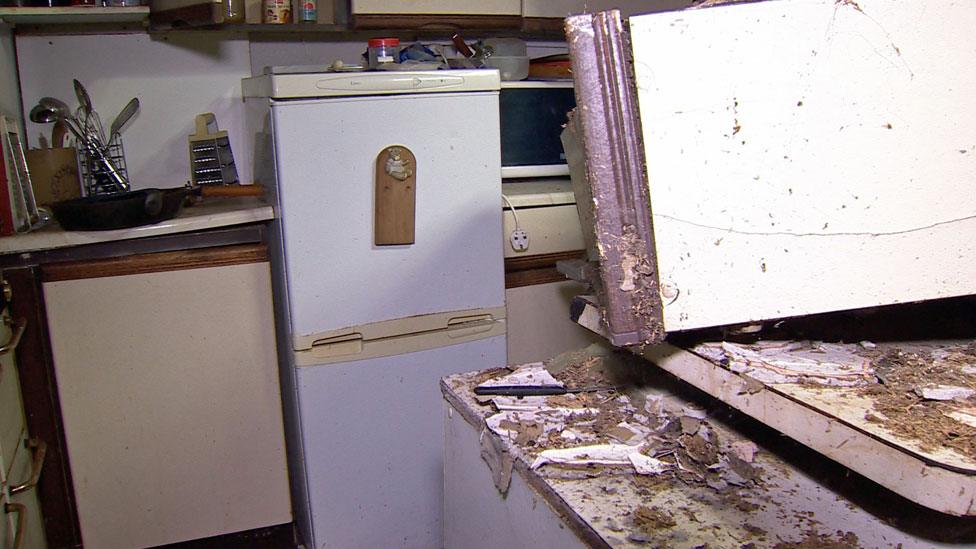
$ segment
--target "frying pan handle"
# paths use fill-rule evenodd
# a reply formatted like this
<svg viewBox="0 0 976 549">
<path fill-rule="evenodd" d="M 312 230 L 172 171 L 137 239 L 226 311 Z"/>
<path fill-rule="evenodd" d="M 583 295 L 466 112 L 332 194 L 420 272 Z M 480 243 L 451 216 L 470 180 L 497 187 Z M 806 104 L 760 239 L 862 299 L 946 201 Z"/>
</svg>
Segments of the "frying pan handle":
<svg viewBox="0 0 976 549">
<path fill-rule="evenodd" d="M 260 185 L 255 185 L 206 185 L 197 187 L 201 197 L 233 197 L 254 196 L 259 197 L 264 195 L 264 187 Z"/>
</svg>

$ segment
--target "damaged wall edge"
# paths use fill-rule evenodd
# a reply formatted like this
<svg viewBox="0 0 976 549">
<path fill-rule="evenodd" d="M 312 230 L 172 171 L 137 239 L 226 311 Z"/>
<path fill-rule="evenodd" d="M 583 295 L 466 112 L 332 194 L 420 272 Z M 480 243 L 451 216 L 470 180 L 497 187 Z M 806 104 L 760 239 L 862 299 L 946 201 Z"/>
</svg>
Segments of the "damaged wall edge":
<svg viewBox="0 0 976 549">
<path fill-rule="evenodd" d="M 592 191 L 592 203 L 597 245 L 599 251 L 604 315 L 610 342 L 617 346 L 658 343 L 664 340 L 663 309 L 660 293 L 648 187 L 629 37 L 618 10 L 568 17 L 565 24 L 574 76 L 577 107 L 576 111 L 585 157 L 586 178 Z"/>
</svg>

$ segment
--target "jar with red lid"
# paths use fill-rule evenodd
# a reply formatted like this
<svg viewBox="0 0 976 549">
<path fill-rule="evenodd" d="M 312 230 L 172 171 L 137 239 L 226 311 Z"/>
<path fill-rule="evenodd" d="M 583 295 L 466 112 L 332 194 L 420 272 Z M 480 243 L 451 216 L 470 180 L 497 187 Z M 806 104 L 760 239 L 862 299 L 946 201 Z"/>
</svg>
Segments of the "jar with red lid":
<svg viewBox="0 0 976 549">
<path fill-rule="evenodd" d="M 397 63 L 399 60 L 399 39 L 395 38 L 375 38 L 368 41 L 368 65 L 370 69 L 376 69 L 388 63 Z"/>
</svg>

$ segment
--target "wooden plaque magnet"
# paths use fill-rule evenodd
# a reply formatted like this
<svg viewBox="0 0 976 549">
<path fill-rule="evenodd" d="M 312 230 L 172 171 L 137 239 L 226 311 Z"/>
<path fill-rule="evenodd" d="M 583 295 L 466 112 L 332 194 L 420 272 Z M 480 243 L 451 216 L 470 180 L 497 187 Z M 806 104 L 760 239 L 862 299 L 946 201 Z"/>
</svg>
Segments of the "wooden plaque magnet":
<svg viewBox="0 0 976 549">
<path fill-rule="evenodd" d="M 413 244 L 415 240 L 416 167 L 416 156 L 406 147 L 396 145 L 387 147 L 379 153 L 376 160 L 374 228 L 374 242 L 376 246 Z"/>
</svg>

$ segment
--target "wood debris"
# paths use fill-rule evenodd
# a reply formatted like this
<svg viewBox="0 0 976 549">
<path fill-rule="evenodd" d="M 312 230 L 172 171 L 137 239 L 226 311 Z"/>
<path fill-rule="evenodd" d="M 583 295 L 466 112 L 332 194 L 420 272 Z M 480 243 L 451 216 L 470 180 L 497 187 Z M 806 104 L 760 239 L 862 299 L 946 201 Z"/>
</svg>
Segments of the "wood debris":
<svg viewBox="0 0 976 549">
<path fill-rule="evenodd" d="M 898 349 L 874 349 L 864 352 L 873 354 L 872 361 L 879 383 L 857 389 L 859 394 L 869 396 L 873 402 L 872 410 L 865 415 L 866 419 L 884 426 L 889 431 L 899 436 L 917 440 L 923 450 L 932 451 L 942 448 L 949 448 L 976 460 L 976 426 L 965 419 L 976 403 L 976 376 L 968 373 L 976 363 L 976 343 L 948 344 Z M 925 396 L 954 396 L 949 399 L 930 399 Z M 931 390 L 939 387 L 955 389 L 947 390 Z"/>
<path fill-rule="evenodd" d="M 861 545 L 857 535 L 851 532 L 838 531 L 833 535 L 820 534 L 814 531 L 807 532 L 806 536 L 803 540 L 796 542 L 780 542 L 775 545 L 773 549 L 860 549 Z"/>
<path fill-rule="evenodd" d="M 750 344 L 723 342 L 700 343 L 690 350 L 742 376 L 747 381 L 764 387 L 769 385 L 800 384 L 810 388 L 818 386 L 849 387 L 852 395 L 866 397 L 871 404 L 864 414 L 864 420 L 882 427 L 895 436 L 916 442 L 923 451 L 933 451 L 948 448 L 976 460 L 976 342 L 959 343 L 880 345 L 867 341 L 851 344 L 804 341 L 763 341 Z"/>
<path fill-rule="evenodd" d="M 696 406 L 687 405 L 668 411 L 661 396 L 647 395 L 641 408 L 637 407 L 629 396 L 611 391 L 599 392 L 522 398 L 496 397 L 493 402 L 497 412 L 486 419 L 486 425 L 493 432 L 514 444 L 534 469 L 562 468 L 593 473 L 595 467 L 606 474 L 619 474 L 624 471 L 641 475 L 668 475 L 673 480 L 723 491 L 732 486 L 754 485 L 761 475 L 751 464 L 758 447 L 723 446 L 716 431 L 710 426 L 706 411 Z M 556 380 L 572 387 L 624 383 L 619 370 L 622 359 L 602 351 L 591 349 L 556 358 L 547 366 Z M 482 380 L 482 386 L 492 384 L 495 380 Z M 633 356 L 625 353 L 626 360 L 633 360 Z"/>
</svg>

